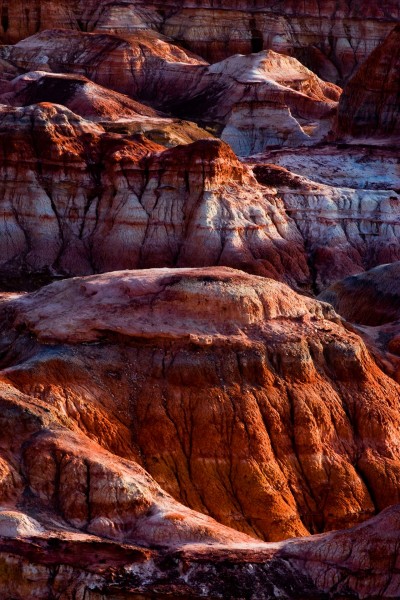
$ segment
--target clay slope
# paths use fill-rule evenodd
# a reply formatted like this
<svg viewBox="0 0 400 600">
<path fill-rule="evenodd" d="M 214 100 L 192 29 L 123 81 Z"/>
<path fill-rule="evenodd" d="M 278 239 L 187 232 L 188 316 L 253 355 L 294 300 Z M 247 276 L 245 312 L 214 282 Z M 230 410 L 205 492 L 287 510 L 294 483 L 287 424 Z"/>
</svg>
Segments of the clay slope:
<svg viewBox="0 0 400 600">
<path fill-rule="evenodd" d="M 358 2 L 337 1 L 329 0 L 299 3 L 292 0 L 257 2 L 246 0 L 218 3 L 206 1 L 160 2 L 156 0 L 142 2 L 129 0 L 118 2 L 108 0 L 70 1 L 63 0 L 56 3 L 49 0 L 14 0 L 3 2 L 1 16 L 2 38 L 7 43 L 14 43 L 41 30 L 53 28 L 63 28 L 93 32 L 98 31 L 112 33 L 134 34 L 139 29 L 157 30 L 177 40 L 212 62 L 216 62 L 236 53 L 246 54 L 268 49 L 296 56 L 325 79 L 338 82 L 345 80 L 386 36 L 400 18 L 398 2 L 394 0 L 371 0 L 360 7 Z"/>
<path fill-rule="evenodd" d="M 254 174 L 260 183 L 270 188 L 275 188 L 288 214 L 295 222 L 303 237 L 313 280 L 314 289 L 317 293 L 342 278 L 388 262 L 398 261 L 400 256 L 399 233 L 399 192 L 400 188 L 398 151 L 394 149 L 350 146 L 344 147 L 331 145 L 306 150 L 296 149 L 285 149 L 269 152 L 252 158 Z"/>
<path fill-rule="evenodd" d="M 308 271 L 301 238 L 276 196 L 260 186 L 224 143 L 216 140 L 206 140 L 168 150 L 146 139 L 107 133 L 100 125 L 84 120 L 60 105 L 42 104 L 19 108 L 3 107 L 0 113 L 0 168 L 3 174 L 0 194 L 2 211 L 0 268 L 5 286 L 24 286 L 23 277 L 75 275 L 125 268 L 140 268 L 156 266 L 199 266 L 219 264 L 241 267 L 249 271 L 284 279 L 296 285 L 308 285 Z"/>
<path fill-rule="evenodd" d="M 146 469 L 166 491 L 188 506 L 242 532 L 273 540 L 354 525 L 400 499 L 398 483 L 399 387 L 374 364 L 359 336 L 346 330 L 330 307 L 296 294 L 283 284 L 228 269 L 158 270 L 120 272 L 54 283 L 38 292 L 3 303 L 2 379 L 27 395 L 59 410 L 71 428 L 78 429 L 109 451 L 120 455 L 140 457 Z M 63 516 L 74 524 L 74 504 Z M 47 455 L 37 447 L 35 456 Z"/>
<path fill-rule="evenodd" d="M 246 156 L 253 153 L 263 151 L 266 147 L 286 145 L 293 146 L 314 144 L 325 138 L 332 127 L 341 90 L 337 86 L 324 82 L 295 59 L 283 56 L 271 51 L 248 56 L 238 55 L 210 66 L 170 44 L 144 33 L 129 37 L 129 41 L 109 35 L 87 34 L 56 30 L 41 33 L 15 45 L 3 48 L 2 55 L 19 70 L 45 69 L 54 72 L 85 74 L 98 84 L 107 86 L 141 100 L 176 117 L 193 120 L 221 136 L 237 154 Z M 43 81 L 39 97 L 45 100 L 69 103 L 68 81 L 62 92 L 61 82 L 56 94 L 43 96 Z"/>
<path fill-rule="evenodd" d="M 400 139 L 400 24 L 389 35 L 383 43 L 372 53 L 346 86 L 340 101 L 338 113 L 338 135 L 342 137 L 359 138 L 383 138 L 393 144 Z"/>
</svg>

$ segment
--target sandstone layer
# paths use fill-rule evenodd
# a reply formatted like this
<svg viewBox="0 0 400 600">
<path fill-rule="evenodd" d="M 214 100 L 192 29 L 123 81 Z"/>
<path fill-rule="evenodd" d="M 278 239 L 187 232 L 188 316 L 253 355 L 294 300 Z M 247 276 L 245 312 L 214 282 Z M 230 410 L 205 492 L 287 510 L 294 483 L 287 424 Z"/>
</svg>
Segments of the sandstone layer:
<svg viewBox="0 0 400 600">
<path fill-rule="evenodd" d="M 346 329 L 329 306 L 296 294 L 289 287 L 274 281 L 223 268 L 209 269 L 128 271 L 63 281 L 3 303 L 2 378 L 20 392 L 58 410 L 72 429 L 79 431 L 110 452 L 138 460 L 164 489 L 182 503 L 244 533 L 271 541 L 349 526 L 366 519 L 386 507 L 399 501 L 398 471 L 400 467 L 398 449 L 400 388 L 376 366 L 359 336 Z M 38 437 L 33 448 L 37 495 L 44 496 L 41 459 L 56 442 Z M 82 528 L 88 520 L 84 513 L 74 514 L 75 502 L 66 501 L 62 516 Z M 113 520 L 102 524 L 112 533 Z"/>
<path fill-rule="evenodd" d="M 304 150 L 285 149 L 262 154 L 251 159 L 252 173 L 222 141 L 207 139 L 167 150 L 158 144 L 172 145 L 203 133 L 162 117 L 138 116 L 139 120 L 112 120 L 84 119 L 60 105 L 42 103 L 24 107 L 3 107 L 0 112 L 1 164 L 0 204 L 3 212 L 0 269 L 4 288 L 24 285 L 23 279 L 87 274 L 125 268 L 226 265 L 285 281 L 296 287 L 320 290 L 337 280 L 380 264 L 400 260 L 398 208 L 400 183 L 398 174 L 399 160 L 397 151 L 351 147 L 345 151 L 334 145 Z M 138 130 L 148 138 L 131 136 Z M 26 81 L 20 83 L 24 92 Z"/>
</svg>

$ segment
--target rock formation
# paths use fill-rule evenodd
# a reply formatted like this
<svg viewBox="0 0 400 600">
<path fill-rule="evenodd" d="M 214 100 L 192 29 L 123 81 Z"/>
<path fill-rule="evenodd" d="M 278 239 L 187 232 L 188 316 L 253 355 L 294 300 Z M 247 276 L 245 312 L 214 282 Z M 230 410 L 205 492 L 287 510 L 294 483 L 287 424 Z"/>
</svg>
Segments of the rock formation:
<svg viewBox="0 0 400 600">
<path fill-rule="evenodd" d="M 375 365 L 359 336 L 346 329 L 329 306 L 297 294 L 283 284 L 230 269 L 209 269 L 128 271 L 56 282 L 38 292 L 3 301 L 2 378 L 20 392 L 58 410 L 69 428 L 87 436 L 109 452 L 140 461 L 162 488 L 182 503 L 248 535 L 274 540 L 353 525 L 400 500 L 398 477 L 400 458 L 395 441 L 399 434 L 400 388 Z M 56 443 L 36 436 L 34 445 L 36 496 L 53 497 L 40 474 L 44 470 L 38 457 L 48 455 L 47 445 Z M 58 509 L 69 524 L 87 528 L 87 517 L 74 502 Z M 106 530 L 89 529 L 93 534 L 113 532 L 113 508 L 93 509 L 90 514 L 107 517 Z"/>
<path fill-rule="evenodd" d="M 351 322 L 371 326 L 377 326 L 400 319 L 400 287 L 399 283 L 400 269 L 400 262 L 380 266 L 361 274 L 349 277 L 334 284 L 320 295 L 321 299 L 333 305 L 336 311 Z"/>
<path fill-rule="evenodd" d="M 135 600 L 161 596 L 185 599 L 203 597 L 226 598 L 227 592 L 232 599 L 273 600 L 278 597 L 287 600 L 327 600 L 338 597 L 362 600 L 375 598 L 395 600 L 400 591 L 399 577 L 395 565 L 398 558 L 399 508 L 395 507 L 387 510 L 367 523 L 350 530 L 275 544 L 244 544 L 216 545 L 204 544 L 188 545 L 175 550 L 152 551 L 133 545 L 116 543 L 96 536 L 64 532 L 56 537 L 52 532 L 42 532 L 34 521 L 17 511 L 8 511 L 0 515 L 2 531 L 7 527 L 9 532 L 18 530 L 18 537 L 14 539 L 6 536 L 0 540 L 0 557 L 2 568 L 0 576 L 0 591 L 4 598 L 23 600 L 30 596 L 44 598 L 61 593 L 64 600 L 86 598 L 101 600 L 110 596 L 119 600 Z"/>
<path fill-rule="evenodd" d="M 190 143 L 200 139 L 204 139 L 214 137 L 209 133 L 195 124 L 184 120 L 169 118 L 164 114 L 148 106 L 133 100 L 129 97 L 94 83 L 82 75 L 72 75 L 65 73 L 50 73 L 42 71 L 34 71 L 18 76 L 10 81 L 3 85 L 3 93 L 0 97 L 0 102 L 13 106 L 27 106 L 38 103 L 59 103 L 80 116 L 100 124 L 108 131 L 129 134 L 142 134 L 147 138 L 167 147 Z"/>
<path fill-rule="evenodd" d="M 325 138 L 332 127 L 341 90 L 337 86 L 324 82 L 295 59 L 269 51 L 247 56 L 238 55 L 211 66 L 152 35 L 142 33 L 130 36 L 129 41 L 109 35 L 88 34 L 56 30 L 41 33 L 18 44 L 1 49 L 3 57 L 17 69 L 26 70 L 45 69 L 55 73 L 64 72 L 87 76 L 97 83 L 141 100 L 175 116 L 193 120 L 219 133 L 237 154 L 245 156 L 263 151 L 266 147 L 286 145 L 293 146 L 314 144 Z M 40 89 L 35 93 L 31 90 L 31 98 L 66 103 L 70 109 L 77 105 L 79 114 L 82 101 L 72 102 L 69 82 L 58 86 L 56 96 L 48 90 L 51 83 L 50 76 L 45 80 L 41 79 Z M 104 91 L 91 87 L 91 93 L 104 96 Z M 126 103 L 120 98 L 113 98 L 113 103 L 117 102 L 127 108 Z M 17 95 L 15 101 L 19 104 L 23 97 Z M 28 89 L 25 93 L 26 102 L 30 98 Z M 17 78 L 17 88 L 22 84 Z"/>
<path fill-rule="evenodd" d="M 70 75 L 66 73 L 49 73 L 45 71 L 33 71 L 17 77 L 10 82 L 0 98 L 3 104 L 9 104 L 13 106 L 26 106 L 43 102 L 63 105 L 73 112 L 87 119 L 97 121 L 104 121 L 129 120 L 162 117 L 162 114 L 147 106 L 135 101 L 127 96 L 98 85 L 81 75 Z"/>
<path fill-rule="evenodd" d="M 264 151 L 268 146 L 297 146 L 314 144 L 325 138 L 332 125 L 332 120 L 341 91 L 337 86 L 322 81 L 295 59 L 280 55 L 271 50 L 248 56 L 236 55 L 208 68 L 199 82 L 196 90 L 192 90 L 190 96 L 169 107 L 173 112 L 178 111 L 182 116 L 222 128 L 220 137 L 227 142 L 238 155 L 245 156 Z"/>
<path fill-rule="evenodd" d="M 87 274 L 117 269 L 159 266 L 200 266 L 220 264 L 234 266 L 287 281 L 300 286 L 307 285 L 309 278 L 302 240 L 293 222 L 288 218 L 275 194 L 260 186 L 224 143 L 217 140 L 206 140 L 168 150 L 145 139 L 106 133 L 100 125 L 84 120 L 60 105 L 42 104 L 19 108 L 3 107 L 0 117 L 0 138 L 4 139 L 0 152 L 0 168 L 3 172 L 0 196 L 3 215 L 1 230 L 1 270 L 3 280 L 21 284 L 21 276 L 51 276 Z"/>
<path fill-rule="evenodd" d="M 170 2 L 127 0 L 120 2 L 105 0 L 72 1 L 62 0 L 56 3 L 50 0 L 3 0 L 1 15 L 2 38 L 7 43 L 14 43 L 45 29 L 60 28 L 94 32 L 121 33 L 125 35 L 135 34 L 139 30 L 159 31 L 182 43 L 211 62 L 216 62 L 237 53 L 246 54 L 268 49 L 295 56 L 325 79 L 336 82 L 343 82 L 383 40 L 400 18 L 399 6 L 397 0 L 370 0 L 362 5 L 362 13 L 358 2 L 329 0 L 299 3 L 292 0 L 268 1 L 233 0 L 218 2 L 185 0 Z"/>
<path fill-rule="evenodd" d="M 197 57 L 173 44 L 165 41 L 153 32 L 138 32 L 126 39 L 117 35 L 103 34 L 93 34 L 64 30 L 49 30 L 23 40 L 14 46 L 2 46 L 0 53 L 3 59 L 18 69 L 22 73 L 28 71 L 44 71 L 58 73 L 68 73 L 85 76 L 98 84 L 135 98 L 139 95 L 152 98 L 154 102 L 167 102 L 169 92 L 173 94 L 179 93 L 178 81 L 184 87 L 192 76 L 197 78 L 200 73 L 199 67 L 206 67 L 207 63 L 201 58 Z M 158 95 L 162 91 L 165 97 Z"/>
<path fill-rule="evenodd" d="M 0 596 L 1 600 L 148 600 L 152 598 L 235 598 L 239 600 L 394 600 L 399 598 L 400 470 L 400 317 L 398 281 L 400 266 L 399 57 L 399 0 L 332 0 L 297 3 L 290 0 L 165 0 L 1 0 L 0 7 L 0 182 Z"/>
<path fill-rule="evenodd" d="M 269 152 L 254 158 L 253 171 L 259 182 L 270 188 L 275 188 L 278 195 L 282 200 L 288 214 L 295 222 L 304 239 L 315 291 L 319 292 L 332 283 L 349 275 L 359 273 L 380 264 L 400 260 L 400 223 L 398 210 L 400 201 L 399 156 L 397 149 L 389 149 L 353 146 L 349 147 L 324 146 L 310 149 L 284 149 Z"/>
<path fill-rule="evenodd" d="M 340 101 L 338 113 L 338 133 L 339 137 L 362 138 L 382 138 L 388 140 L 392 144 L 400 142 L 400 25 L 398 25 L 385 40 L 368 58 L 359 69 L 352 79 L 347 83 Z"/>
<path fill-rule="evenodd" d="M 163 7 L 166 16 L 162 31 L 183 43 L 212 62 L 238 52 L 245 53 L 256 52 L 269 48 L 282 53 L 294 55 L 326 80 L 342 83 L 386 36 L 400 18 L 399 5 L 395 0 L 369 1 L 361 7 L 358 2 L 350 2 L 329 0 L 300 3 L 292 0 L 282 0 L 278 2 L 253 0 L 224 2 L 216 6 L 214 2 L 194 2 L 190 0 L 184 3 L 180 10 L 172 9 L 170 14 Z"/>
<path fill-rule="evenodd" d="M 221 264 L 286 281 L 300 288 L 313 286 L 318 291 L 342 277 L 359 272 L 379 264 L 400 259 L 397 210 L 399 182 L 397 172 L 399 160 L 396 151 L 350 148 L 344 157 L 341 150 L 330 146 L 303 151 L 286 149 L 261 155 L 253 160 L 254 178 L 246 166 L 240 163 L 224 143 L 211 139 L 167 150 L 151 140 L 171 145 L 203 134 L 187 123 L 182 128 L 176 120 L 143 115 L 113 120 L 112 102 L 107 104 L 111 113 L 96 118 L 93 114 L 104 99 L 103 89 L 79 78 L 78 91 L 70 98 L 75 108 L 90 113 L 91 122 L 60 106 L 48 103 L 17 107 L 3 107 L 0 112 L 1 162 L 0 205 L 3 213 L 0 270 L 4 287 L 21 286 L 21 277 L 80 275 L 117 269 L 168 266 L 209 266 Z M 31 84 L 36 91 L 42 78 L 55 82 L 59 76 L 28 73 L 11 83 L 16 92 L 7 92 L 8 99 L 28 94 Z M 152 109 L 127 100 L 126 109 L 151 113 Z M 109 92 L 114 102 L 124 103 L 125 97 Z M 89 96 L 81 89 L 92 85 L 97 93 Z M 137 131 L 145 134 L 147 139 L 129 135 Z M 61 82 L 75 81 L 61 75 Z"/>
</svg>

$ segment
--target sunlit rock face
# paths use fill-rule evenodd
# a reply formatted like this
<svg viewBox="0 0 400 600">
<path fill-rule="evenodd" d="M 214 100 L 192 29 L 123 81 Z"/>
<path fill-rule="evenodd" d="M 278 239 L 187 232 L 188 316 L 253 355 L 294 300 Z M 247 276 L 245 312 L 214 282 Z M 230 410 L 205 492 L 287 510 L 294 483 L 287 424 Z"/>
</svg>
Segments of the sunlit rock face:
<svg viewBox="0 0 400 600">
<path fill-rule="evenodd" d="M 139 460 L 161 487 L 183 504 L 245 534 L 272 541 L 354 525 L 397 501 L 400 491 L 397 484 L 400 388 L 375 365 L 360 337 L 345 328 L 330 306 L 297 294 L 282 283 L 224 268 L 126 271 L 57 282 L 37 292 L 4 302 L 3 378 L 22 393 L 60 411 L 68 425 L 114 454 Z M 45 455 L 46 439 L 35 441 L 29 468 L 35 469 L 34 493 L 51 498 L 38 456 Z M 88 520 L 67 497 L 67 481 L 61 513 L 72 524 L 81 528 Z M 111 509 L 103 508 L 112 528 L 120 522 Z M 94 509 L 90 514 L 104 514 Z"/>
<path fill-rule="evenodd" d="M 376 140 L 392 145 L 400 143 L 400 105 L 399 101 L 400 91 L 400 24 L 389 35 L 383 43 L 372 53 L 346 86 L 339 105 L 337 129 L 339 137 L 351 139 Z"/>
<path fill-rule="evenodd" d="M 358 335 L 346 328 L 330 306 L 299 295 L 283 284 L 224 268 L 125 271 L 57 282 L 32 294 L 3 294 L 0 307 L 2 333 L 0 397 L 1 425 L 0 589 L 4 597 L 44 599 L 61 589 L 68 600 L 99 590 L 98 599 L 116 592 L 121 599 L 163 591 L 189 599 L 207 593 L 221 597 L 234 586 L 235 593 L 246 594 L 250 588 L 263 600 L 272 599 L 278 590 L 281 598 L 293 599 L 329 597 L 334 587 L 357 598 L 395 598 L 399 583 L 391 568 L 396 553 L 399 524 L 398 506 L 351 529 L 276 543 L 263 544 L 259 537 L 275 540 L 359 523 L 398 500 L 398 447 L 400 387 L 377 367 Z M 379 592 L 389 576 L 391 584 Z"/>
</svg>

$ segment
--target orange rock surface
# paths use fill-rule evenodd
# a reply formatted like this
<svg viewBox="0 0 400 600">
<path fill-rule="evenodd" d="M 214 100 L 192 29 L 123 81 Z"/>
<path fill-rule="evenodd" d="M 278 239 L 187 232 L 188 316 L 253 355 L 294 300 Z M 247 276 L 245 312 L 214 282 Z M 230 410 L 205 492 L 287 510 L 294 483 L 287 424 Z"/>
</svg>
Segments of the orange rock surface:
<svg viewBox="0 0 400 600">
<path fill-rule="evenodd" d="M 7 301 L 3 308 L 10 321 L 4 327 L 2 377 L 23 393 L 57 409 L 72 429 L 83 432 L 111 452 L 138 459 L 163 488 L 181 502 L 247 534 L 273 540 L 349 526 L 398 501 L 400 490 L 397 484 L 399 457 L 395 440 L 398 435 L 400 388 L 374 364 L 359 336 L 345 329 L 329 306 L 298 295 L 283 284 L 228 269 L 158 270 L 120 272 L 54 283 L 38 292 Z M 73 508 L 63 516 L 74 524 Z M 35 457 L 48 454 L 44 449 L 32 451 Z M 85 522 L 79 511 L 77 523 Z"/>
<path fill-rule="evenodd" d="M 0 600 L 148 600 L 152 598 L 264 600 L 396 600 L 400 597 L 399 560 L 400 508 L 400 427 L 399 200 L 400 181 L 398 88 L 400 11 L 398 0 L 230 1 L 3 0 L 0 8 L 0 178 Z"/>
</svg>

